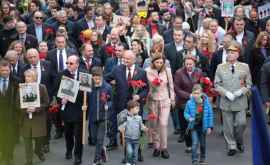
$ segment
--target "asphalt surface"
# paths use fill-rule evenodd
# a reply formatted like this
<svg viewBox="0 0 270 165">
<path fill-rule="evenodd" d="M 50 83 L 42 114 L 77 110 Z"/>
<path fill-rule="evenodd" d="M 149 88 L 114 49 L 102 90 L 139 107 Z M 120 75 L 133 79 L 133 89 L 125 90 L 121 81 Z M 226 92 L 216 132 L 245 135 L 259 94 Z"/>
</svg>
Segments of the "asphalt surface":
<svg viewBox="0 0 270 165">
<path fill-rule="evenodd" d="M 245 133 L 245 153 L 237 153 L 234 157 L 229 157 L 225 154 L 227 153 L 224 139 L 221 135 L 219 131 L 220 126 L 218 121 L 214 124 L 216 125 L 215 129 L 213 133 L 207 137 L 207 161 L 209 165 L 252 165 L 251 148 L 251 138 L 250 121 Z M 173 135 L 172 126 L 170 122 L 169 129 L 168 144 L 168 148 L 170 155 L 170 159 L 164 160 L 166 159 L 152 157 L 152 149 L 145 148 L 143 152 L 144 158 L 144 162 L 138 162 L 138 165 L 191 165 L 191 155 L 184 152 L 185 147 L 183 143 L 177 143 L 177 135 Z M 52 140 L 50 145 L 51 149 L 50 153 L 46 154 L 46 162 L 40 162 L 36 156 L 34 158 L 34 164 L 41 165 L 73 165 L 73 161 L 69 161 L 64 159 L 65 149 L 65 145 L 64 138 L 57 140 Z M 121 161 L 123 157 L 123 149 L 120 145 L 117 150 L 111 151 L 109 153 L 109 160 L 105 165 L 121 165 Z M 92 165 L 93 160 L 94 156 L 94 148 L 87 145 L 85 145 L 82 165 Z M 21 143 L 16 147 L 15 158 L 15 165 L 24 165 L 25 161 L 24 149 L 23 145 L 23 141 L 21 139 Z"/>
</svg>

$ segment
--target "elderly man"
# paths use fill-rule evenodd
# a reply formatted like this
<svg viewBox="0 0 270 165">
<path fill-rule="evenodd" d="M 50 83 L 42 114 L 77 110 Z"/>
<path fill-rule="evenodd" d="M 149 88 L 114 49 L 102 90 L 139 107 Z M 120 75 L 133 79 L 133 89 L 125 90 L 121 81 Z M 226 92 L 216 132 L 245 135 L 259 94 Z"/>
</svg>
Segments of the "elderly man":
<svg viewBox="0 0 270 165">
<path fill-rule="evenodd" d="M 6 53 L 5 57 L 4 58 L 10 63 L 11 67 L 11 73 L 14 78 L 17 82 L 21 82 L 21 79 L 20 75 L 22 74 L 22 70 L 24 65 L 19 59 L 18 53 L 14 50 L 8 50 Z"/>
<path fill-rule="evenodd" d="M 10 65 L 8 61 L 1 59 L 0 62 L 0 106 L 1 104 L 0 113 L 0 127 L 1 131 L 0 138 L 0 151 L 1 155 L 0 162 L 1 162 L 6 165 L 12 165 L 14 164 L 13 159 L 13 154 L 17 135 L 16 131 L 18 131 L 18 114 L 19 110 L 17 109 L 17 105 L 15 102 L 18 85 L 14 80 L 10 73 L 11 73 L 10 69 Z"/>
<path fill-rule="evenodd" d="M 117 114 L 119 113 L 127 107 L 127 102 L 132 99 L 140 102 L 140 113 L 138 114 L 142 115 L 142 112 L 143 106 L 145 102 L 144 101 L 148 94 L 149 88 L 147 82 L 146 72 L 141 68 L 135 65 L 136 57 L 136 55 L 130 50 L 126 50 L 123 55 L 123 60 L 124 58 L 125 65 L 123 65 L 115 66 L 111 72 L 105 76 L 106 81 L 111 82 L 112 82 L 114 79 L 116 88 L 115 97 L 113 97 L 113 110 L 114 110 L 111 121 L 112 121 L 112 133 L 109 147 L 114 149 L 117 145 Z M 139 89 L 138 93 L 134 94 L 132 91 L 132 87 L 131 87 L 128 82 L 132 80 L 142 80 L 146 85 L 143 87 Z M 141 154 L 139 154 L 137 159 L 142 159 Z"/>
<path fill-rule="evenodd" d="M 20 42 L 24 43 L 26 49 L 33 48 L 37 48 L 38 46 L 38 41 L 36 37 L 32 35 L 27 33 L 27 26 L 25 22 L 21 21 L 20 21 L 16 23 L 17 38 L 15 39 L 22 41 Z"/>
<path fill-rule="evenodd" d="M 243 135 L 246 125 L 246 111 L 248 107 L 248 97 L 252 83 L 251 81 L 251 77 L 249 68 L 247 64 L 239 62 L 237 60 L 240 54 L 241 47 L 239 43 L 233 41 L 229 47 L 227 48 L 228 52 L 227 57 L 227 63 L 225 63 L 218 65 L 215 75 L 215 85 L 217 90 L 221 96 L 220 107 L 222 111 L 223 123 L 223 128 L 225 140 L 227 144 L 228 150 L 228 156 L 232 156 L 236 154 L 238 148 L 239 152 L 244 152 L 244 148 Z"/>
<path fill-rule="evenodd" d="M 82 140 L 82 114 L 83 96 L 83 92 L 79 91 L 79 92 L 74 103 L 70 102 L 66 99 L 65 98 L 61 99 L 62 108 L 63 107 L 64 107 L 63 111 L 61 111 L 64 123 L 64 130 L 66 145 L 66 151 L 65 158 L 68 160 L 72 159 L 72 154 L 74 149 L 74 157 L 75 155 L 74 165 L 77 165 L 81 164 L 82 160 L 83 149 Z M 79 80 L 79 72 L 83 72 L 79 68 L 79 57 L 75 55 L 72 55 L 67 58 L 67 69 L 66 69 L 58 75 L 58 88 L 59 88 L 62 76 L 66 76 L 75 80 Z M 74 91 L 74 89 L 71 90 Z"/>
</svg>

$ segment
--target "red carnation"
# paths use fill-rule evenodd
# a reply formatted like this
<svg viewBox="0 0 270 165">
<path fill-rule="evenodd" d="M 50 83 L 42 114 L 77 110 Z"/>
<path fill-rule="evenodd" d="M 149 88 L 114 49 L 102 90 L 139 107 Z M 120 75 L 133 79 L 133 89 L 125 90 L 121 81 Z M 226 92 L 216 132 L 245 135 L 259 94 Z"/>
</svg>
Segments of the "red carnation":
<svg viewBox="0 0 270 165">
<path fill-rule="evenodd" d="M 146 86 L 146 83 L 141 80 L 131 80 L 128 82 L 129 86 L 133 88 L 133 94 L 137 94 L 139 89 L 144 88 L 142 87 Z"/>
<path fill-rule="evenodd" d="M 109 45 L 107 47 L 106 45 L 105 51 L 107 54 L 107 55 L 111 56 L 111 57 L 115 55 L 115 48 Z"/>
<path fill-rule="evenodd" d="M 51 28 L 49 27 L 44 30 L 46 34 L 53 34 L 54 30 Z"/>
<path fill-rule="evenodd" d="M 50 106 L 48 110 L 50 113 L 55 113 L 59 112 L 60 106 L 57 104 L 53 104 L 55 105 Z"/>
<path fill-rule="evenodd" d="M 197 109 L 198 114 L 199 113 L 202 113 L 203 112 L 203 108 L 202 105 L 199 105 Z"/>
<path fill-rule="evenodd" d="M 162 80 L 158 77 L 157 76 L 154 80 L 153 78 L 152 85 L 156 87 L 161 85 Z"/>
<path fill-rule="evenodd" d="M 150 112 L 148 115 L 148 120 L 151 120 L 152 121 L 157 119 L 158 117 L 154 112 Z"/>
</svg>

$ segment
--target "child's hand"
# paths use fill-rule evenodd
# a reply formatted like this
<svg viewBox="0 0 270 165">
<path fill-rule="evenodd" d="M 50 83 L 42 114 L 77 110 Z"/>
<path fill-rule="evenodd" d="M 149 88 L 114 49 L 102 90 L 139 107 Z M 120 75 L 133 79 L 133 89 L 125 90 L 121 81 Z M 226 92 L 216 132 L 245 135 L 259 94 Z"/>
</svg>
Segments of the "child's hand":
<svg viewBox="0 0 270 165">
<path fill-rule="evenodd" d="M 207 129 L 207 134 L 210 135 L 212 131 L 212 129 L 210 128 Z"/>
</svg>

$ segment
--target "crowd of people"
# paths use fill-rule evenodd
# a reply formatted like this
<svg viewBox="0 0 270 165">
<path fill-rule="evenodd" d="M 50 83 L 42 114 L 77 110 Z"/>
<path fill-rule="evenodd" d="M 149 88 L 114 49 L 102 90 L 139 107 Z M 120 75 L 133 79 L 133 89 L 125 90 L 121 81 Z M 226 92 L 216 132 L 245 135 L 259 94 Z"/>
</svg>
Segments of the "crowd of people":
<svg viewBox="0 0 270 165">
<path fill-rule="evenodd" d="M 46 160 L 45 154 L 50 152 L 50 139 L 65 139 L 65 159 L 74 161 L 74 165 L 82 164 L 83 148 L 83 112 L 87 111 L 88 129 L 88 144 L 95 147 L 95 153 L 93 157 L 93 165 L 100 165 L 107 161 L 107 152 L 115 150 L 121 143 L 124 147 L 122 164 L 134 165 L 139 161 L 144 161 L 142 147 L 146 140 L 148 145 L 153 151 L 153 157 L 170 158 L 168 144 L 168 121 L 172 119 L 174 133 L 180 143 L 185 142 L 185 152 L 191 154 L 192 165 L 207 164 L 206 151 L 206 136 L 214 130 L 214 116 L 221 118 L 222 132 L 226 141 L 227 155 L 232 156 L 245 151 L 244 133 L 250 108 L 251 85 L 258 86 L 266 109 L 270 109 L 270 15 L 263 18 L 259 15 L 258 7 L 270 2 L 266 0 L 235 0 L 233 17 L 223 17 L 221 7 L 222 1 L 212 0 L 99 0 L 3 0 L 0 7 L 0 130 L 4 131 L 0 134 L 0 163 L 7 165 L 14 165 L 14 149 L 22 136 L 25 147 L 26 165 L 33 165 L 33 154 L 37 155 L 42 162 Z M 62 76 L 79 81 L 79 72 L 92 74 L 92 92 L 79 91 L 74 103 L 65 98 L 57 98 Z M 39 83 L 40 107 L 36 107 L 20 108 L 19 83 Z M 109 138 L 109 143 L 105 145 L 104 138 Z M 66 88 L 73 88 L 73 84 Z"/>
</svg>

